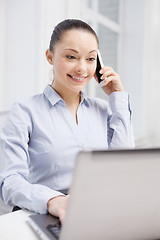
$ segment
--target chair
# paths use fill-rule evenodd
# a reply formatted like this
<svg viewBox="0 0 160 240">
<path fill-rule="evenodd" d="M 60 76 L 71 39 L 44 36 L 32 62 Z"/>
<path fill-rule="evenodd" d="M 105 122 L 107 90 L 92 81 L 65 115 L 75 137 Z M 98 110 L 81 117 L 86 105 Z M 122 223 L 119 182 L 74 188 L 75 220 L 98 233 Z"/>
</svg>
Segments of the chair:
<svg viewBox="0 0 160 240">
<path fill-rule="evenodd" d="M 13 207 L 11 207 L 7 205 L 0 199 L 0 215 L 11 212 Z M 2 111 L 4 112 L 0 112 L 0 132 L 1 130 L 3 125 L 8 114 L 8 111 Z M 0 155 L 0 165 L 1 163 L 1 153 Z"/>
</svg>

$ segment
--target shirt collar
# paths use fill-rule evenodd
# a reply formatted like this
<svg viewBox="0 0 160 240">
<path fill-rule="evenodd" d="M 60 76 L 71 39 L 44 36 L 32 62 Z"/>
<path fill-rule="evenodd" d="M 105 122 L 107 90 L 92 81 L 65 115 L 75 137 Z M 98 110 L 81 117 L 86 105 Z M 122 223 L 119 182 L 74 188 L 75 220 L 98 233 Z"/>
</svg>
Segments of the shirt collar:
<svg viewBox="0 0 160 240">
<path fill-rule="evenodd" d="M 47 85 L 45 89 L 44 88 L 44 92 L 43 92 L 46 97 L 52 105 L 54 105 L 58 102 L 61 101 L 65 102 L 64 101 L 60 96 L 51 86 L 52 85 Z"/>
<path fill-rule="evenodd" d="M 48 84 L 44 90 L 44 92 L 43 92 L 46 97 L 52 105 L 54 105 L 58 102 L 60 101 L 64 102 L 64 101 L 60 96 L 51 86 L 51 85 Z M 85 92 L 81 91 L 81 103 L 85 102 L 83 103 L 87 102 L 87 99 L 90 99 L 83 93 Z"/>
<path fill-rule="evenodd" d="M 85 102 L 88 98 L 82 90 L 81 93 L 81 103 Z"/>
</svg>

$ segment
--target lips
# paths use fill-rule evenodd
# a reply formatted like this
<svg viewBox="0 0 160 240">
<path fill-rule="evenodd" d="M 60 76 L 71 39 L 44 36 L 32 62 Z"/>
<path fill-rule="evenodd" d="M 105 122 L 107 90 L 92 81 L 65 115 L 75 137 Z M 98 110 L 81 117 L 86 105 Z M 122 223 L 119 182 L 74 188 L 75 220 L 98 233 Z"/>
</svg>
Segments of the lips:
<svg viewBox="0 0 160 240">
<path fill-rule="evenodd" d="M 77 82 L 81 82 L 85 81 L 86 77 L 87 76 L 79 76 L 67 74 L 72 80 Z"/>
</svg>

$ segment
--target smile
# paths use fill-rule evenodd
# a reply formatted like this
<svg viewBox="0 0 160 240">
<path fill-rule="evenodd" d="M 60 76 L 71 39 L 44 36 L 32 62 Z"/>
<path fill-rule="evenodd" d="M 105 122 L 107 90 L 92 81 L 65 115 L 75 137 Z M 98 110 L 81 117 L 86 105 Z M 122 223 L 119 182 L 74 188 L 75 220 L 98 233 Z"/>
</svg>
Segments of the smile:
<svg viewBox="0 0 160 240">
<path fill-rule="evenodd" d="M 71 78 L 73 78 L 71 79 L 77 82 L 83 82 L 86 78 L 87 77 L 83 76 L 80 77 L 68 74 L 67 75 Z"/>
</svg>

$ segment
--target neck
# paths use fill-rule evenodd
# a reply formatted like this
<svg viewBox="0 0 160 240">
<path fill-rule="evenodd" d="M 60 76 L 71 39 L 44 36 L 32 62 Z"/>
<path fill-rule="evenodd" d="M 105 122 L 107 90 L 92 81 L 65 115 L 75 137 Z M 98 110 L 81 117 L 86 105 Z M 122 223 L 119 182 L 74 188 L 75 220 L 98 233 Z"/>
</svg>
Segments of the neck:
<svg viewBox="0 0 160 240">
<path fill-rule="evenodd" d="M 52 86 L 52 87 L 61 97 L 65 102 L 67 107 L 69 108 L 73 108 L 77 109 L 81 100 L 81 96 L 80 92 L 75 92 L 65 88 L 61 85 L 62 86 L 57 85 L 54 81 L 51 86 Z"/>
</svg>

